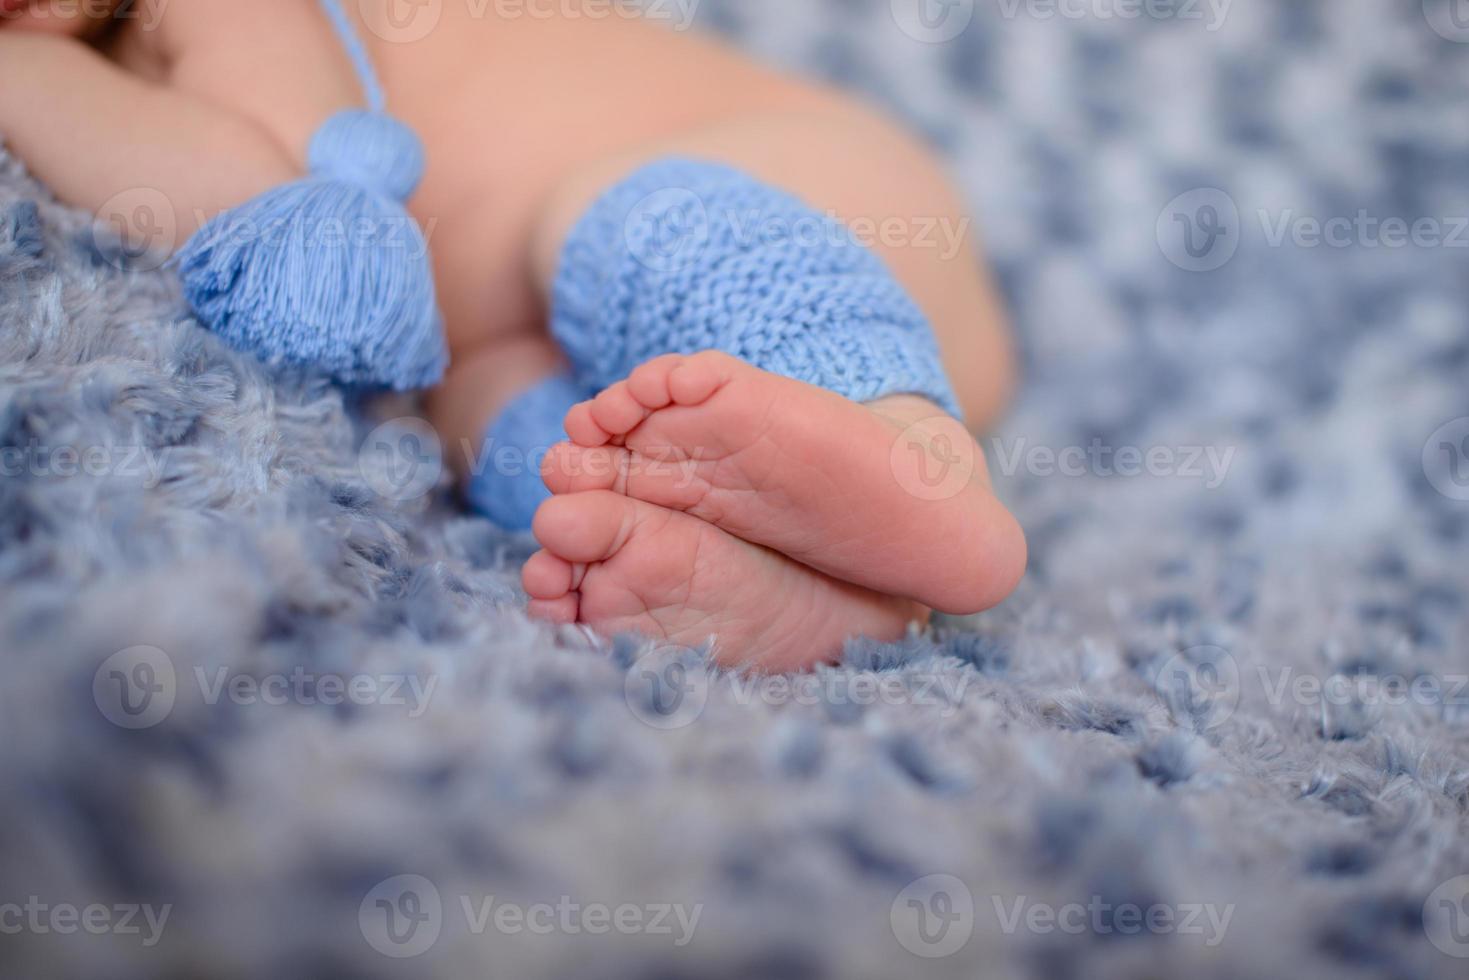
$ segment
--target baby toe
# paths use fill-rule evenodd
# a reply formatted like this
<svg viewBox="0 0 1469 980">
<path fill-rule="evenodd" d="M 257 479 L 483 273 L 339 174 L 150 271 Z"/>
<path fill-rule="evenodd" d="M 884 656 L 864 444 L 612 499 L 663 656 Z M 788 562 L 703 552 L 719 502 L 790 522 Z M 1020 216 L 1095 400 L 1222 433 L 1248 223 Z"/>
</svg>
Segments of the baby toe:
<svg viewBox="0 0 1469 980">
<path fill-rule="evenodd" d="M 591 405 L 592 418 L 601 429 L 613 435 L 620 435 L 629 432 L 647 417 L 648 412 L 631 393 L 626 382 L 618 382 L 597 395 Z"/>
<path fill-rule="evenodd" d="M 574 569 L 570 563 L 542 549 L 529 558 L 523 567 L 521 576 L 523 589 L 532 599 L 551 600 L 562 598 L 570 592 L 573 583 Z"/>
<path fill-rule="evenodd" d="M 705 351 L 685 359 L 670 372 L 668 380 L 669 392 L 674 402 L 681 406 L 700 405 L 732 378 L 735 369 L 744 363 L 718 351 Z"/>
<path fill-rule="evenodd" d="M 542 462 L 541 474 L 544 484 L 555 494 L 576 493 L 589 490 L 611 490 L 622 493 L 630 453 L 625 448 L 607 445 L 594 447 L 579 446 L 570 442 L 562 442 L 552 447 Z"/>
<path fill-rule="evenodd" d="M 578 445 L 593 447 L 603 445 L 610 441 L 612 435 L 602 428 L 593 418 L 591 402 L 582 402 L 573 406 L 568 412 L 562 424 L 569 438 Z"/>
<path fill-rule="evenodd" d="M 628 378 L 628 389 L 641 405 L 648 409 L 655 410 L 663 408 L 672 403 L 673 398 L 669 390 L 669 376 L 686 359 L 680 354 L 666 354 L 653 359 L 635 369 Z"/>
</svg>

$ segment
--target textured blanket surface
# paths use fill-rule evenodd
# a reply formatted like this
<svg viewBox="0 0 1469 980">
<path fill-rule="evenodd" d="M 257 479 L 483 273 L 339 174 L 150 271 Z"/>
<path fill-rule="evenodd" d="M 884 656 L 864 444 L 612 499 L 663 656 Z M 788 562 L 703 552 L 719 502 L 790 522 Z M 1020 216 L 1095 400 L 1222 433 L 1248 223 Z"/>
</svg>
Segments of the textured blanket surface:
<svg viewBox="0 0 1469 980">
<path fill-rule="evenodd" d="M 791 682 L 712 673 L 699 656 L 533 625 L 521 614 L 515 574 L 530 545 L 453 509 L 427 433 L 404 421 L 372 431 L 401 407 L 349 410 L 338 392 L 310 379 L 271 377 L 184 316 L 170 276 L 127 254 L 0 157 L 0 927 L 0 974 L 19 977 L 1251 977 L 1464 977 L 1469 960 L 1469 671 L 1465 555 L 1469 537 L 1469 232 L 1469 34 L 1434 0 L 934 4 L 922 21 L 884 1 L 703 0 L 697 20 L 777 62 L 867 93 L 930 134 L 966 186 L 1024 342 L 1029 375 L 1020 405 L 987 447 L 998 487 L 1030 532 L 1031 572 L 1003 607 L 891 646 L 854 642 L 843 664 Z"/>
</svg>

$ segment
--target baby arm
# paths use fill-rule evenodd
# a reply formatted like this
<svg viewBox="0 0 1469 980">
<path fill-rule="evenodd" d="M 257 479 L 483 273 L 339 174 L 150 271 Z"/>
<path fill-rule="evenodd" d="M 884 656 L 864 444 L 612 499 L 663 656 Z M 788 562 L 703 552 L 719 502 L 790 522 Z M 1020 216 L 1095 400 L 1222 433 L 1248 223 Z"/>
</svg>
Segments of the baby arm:
<svg viewBox="0 0 1469 980">
<path fill-rule="evenodd" d="M 175 248 L 213 215 L 300 175 L 298 164 L 267 132 L 251 120 L 197 96 L 131 75 L 77 40 L 35 34 L 0 32 L 0 137 L 65 202 L 90 211 L 118 228 L 131 228 L 130 215 L 108 213 L 107 205 L 122 194 L 119 212 L 134 206 L 123 192 L 143 188 L 158 190 L 173 208 L 176 232 Z"/>
</svg>

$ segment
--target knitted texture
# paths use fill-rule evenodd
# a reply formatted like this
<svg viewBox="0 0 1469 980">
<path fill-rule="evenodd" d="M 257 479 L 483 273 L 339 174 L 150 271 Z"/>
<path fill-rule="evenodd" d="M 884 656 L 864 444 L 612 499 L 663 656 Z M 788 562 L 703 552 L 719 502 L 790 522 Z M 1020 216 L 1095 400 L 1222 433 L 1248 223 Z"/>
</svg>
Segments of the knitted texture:
<svg viewBox="0 0 1469 980">
<path fill-rule="evenodd" d="M 603 194 L 570 231 L 554 284 L 552 332 L 566 352 L 579 379 L 597 389 L 624 378 L 636 366 L 662 353 L 719 349 L 770 371 L 829 389 L 859 402 L 901 392 L 925 395 L 956 416 L 960 413 L 926 319 L 876 255 L 854 240 L 843 223 L 810 209 L 796 198 L 724 165 L 685 159 L 664 159 L 639 169 Z"/>
<path fill-rule="evenodd" d="M 568 438 L 562 423 L 567 412 L 574 404 L 592 396 L 594 392 L 576 381 L 566 372 L 549 378 L 518 396 L 500 414 L 487 431 L 479 457 L 474 463 L 466 491 L 468 502 L 481 513 L 506 529 L 529 530 L 536 508 L 551 495 L 539 476 L 539 466 L 548 448 Z"/>
</svg>

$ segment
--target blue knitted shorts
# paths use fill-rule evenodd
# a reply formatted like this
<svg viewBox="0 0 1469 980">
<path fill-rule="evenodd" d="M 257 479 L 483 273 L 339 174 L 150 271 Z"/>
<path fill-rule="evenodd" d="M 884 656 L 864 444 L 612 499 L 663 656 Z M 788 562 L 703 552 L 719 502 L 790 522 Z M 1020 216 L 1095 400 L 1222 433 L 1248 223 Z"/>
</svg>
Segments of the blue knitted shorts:
<svg viewBox="0 0 1469 980">
<path fill-rule="evenodd" d="M 635 367 L 661 354 L 720 349 L 763 369 L 835 391 L 857 402 L 905 392 L 926 396 L 957 417 L 959 411 L 927 320 L 875 254 L 857 242 L 841 221 L 815 211 L 791 196 L 721 164 L 666 158 L 637 170 L 604 193 L 576 223 L 563 249 L 553 290 L 551 333 L 566 354 L 571 370 L 523 394 L 490 426 L 482 459 L 507 445 L 533 455 L 566 438 L 561 419 L 571 406 L 628 375 Z M 500 474 L 487 467 L 470 485 L 470 502 L 500 524 L 514 528 L 528 527 L 536 506 L 549 495 L 533 473 Z"/>
</svg>

